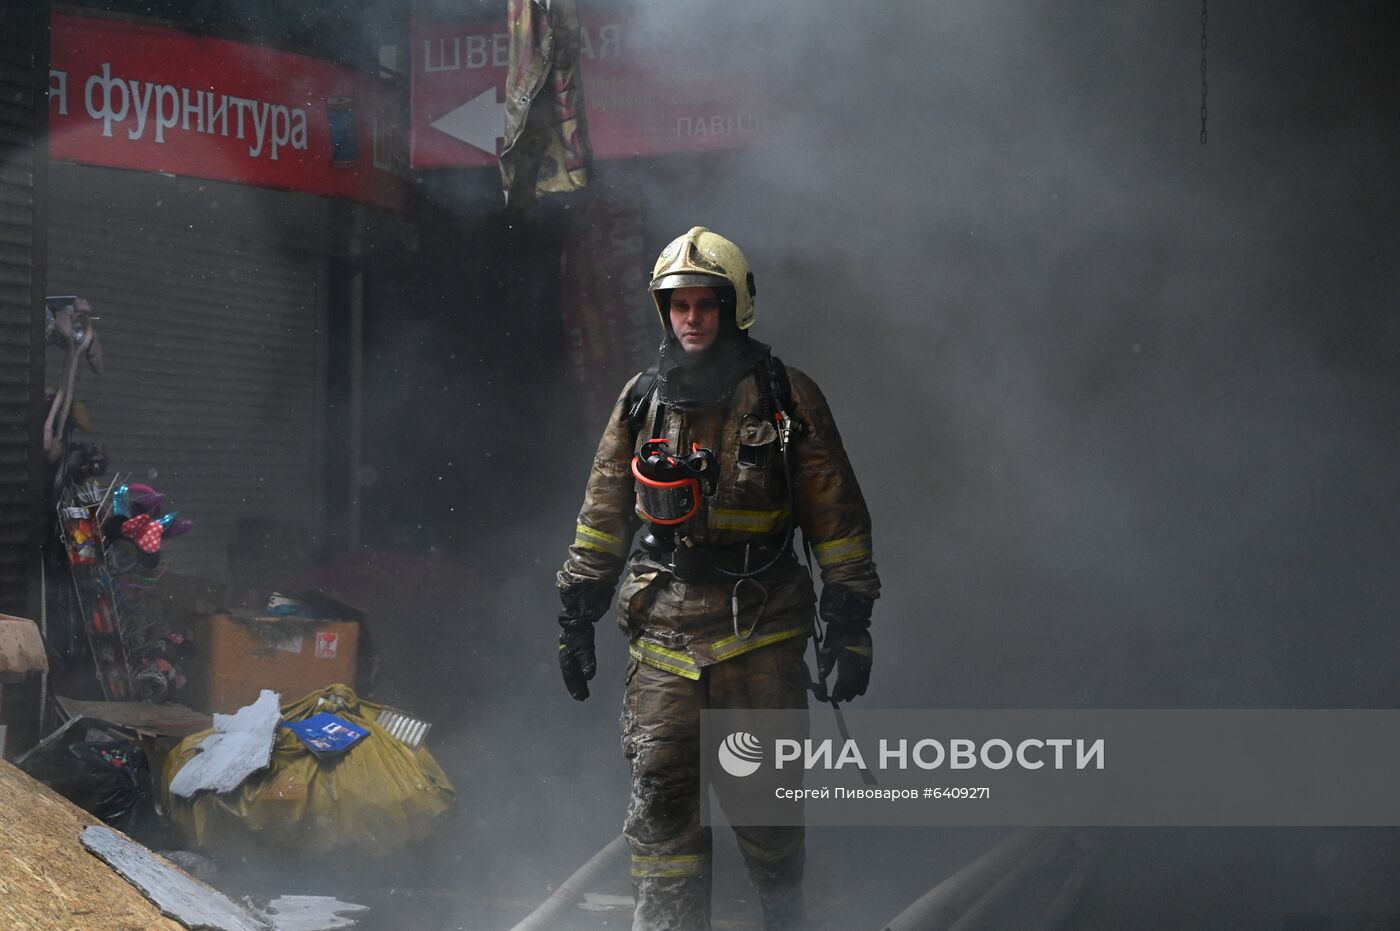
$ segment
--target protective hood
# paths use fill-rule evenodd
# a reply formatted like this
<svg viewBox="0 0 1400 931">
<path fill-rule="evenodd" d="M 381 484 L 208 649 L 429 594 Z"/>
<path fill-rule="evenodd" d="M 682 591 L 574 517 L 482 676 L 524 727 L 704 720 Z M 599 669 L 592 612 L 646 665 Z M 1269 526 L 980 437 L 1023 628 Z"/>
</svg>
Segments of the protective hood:
<svg viewBox="0 0 1400 931">
<path fill-rule="evenodd" d="M 668 335 L 662 345 L 658 369 L 657 396 L 661 402 L 680 410 L 691 411 L 719 405 L 727 401 L 742 378 L 770 353 L 770 347 L 742 332 L 730 331 L 721 335 L 710 348 L 701 353 L 687 353 L 673 336 Z"/>
</svg>

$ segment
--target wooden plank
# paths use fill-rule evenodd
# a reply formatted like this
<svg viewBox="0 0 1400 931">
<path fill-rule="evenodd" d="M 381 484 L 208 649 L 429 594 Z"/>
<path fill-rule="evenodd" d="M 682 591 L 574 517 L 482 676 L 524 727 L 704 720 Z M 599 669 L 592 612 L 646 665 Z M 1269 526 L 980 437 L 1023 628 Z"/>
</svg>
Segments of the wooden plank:
<svg viewBox="0 0 1400 931">
<path fill-rule="evenodd" d="M 71 716 L 92 718 L 130 729 L 168 737 L 181 738 L 210 727 L 213 718 L 177 703 L 153 704 L 142 702 L 111 702 L 80 700 L 58 695 L 56 699 L 64 711 Z"/>
<path fill-rule="evenodd" d="M 183 931 L 182 925 L 162 916 L 160 910 L 103 863 L 84 853 L 78 835 L 97 820 L 7 762 L 0 760 L 0 927 L 12 931 Z"/>
<path fill-rule="evenodd" d="M 187 928 L 208 931 L 273 931 L 270 926 L 216 890 L 196 880 L 125 836 L 105 826 L 92 826 L 81 833 L 82 844 L 139 890 L 158 907 L 161 913 L 178 921 Z"/>
<path fill-rule="evenodd" d="M 82 845 L 111 867 L 154 903 L 162 912 L 193 931 L 333 931 L 354 926 L 357 921 L 347 916 L 369 910 L 365 906 L 341 901 L 333 897 L 292 895 L 275 898 L 270 902 L 266 913 L 254 913 L 118 832 L 104 826 L 94 826 L 83 830 L 81 838 Z"/>
</svg>

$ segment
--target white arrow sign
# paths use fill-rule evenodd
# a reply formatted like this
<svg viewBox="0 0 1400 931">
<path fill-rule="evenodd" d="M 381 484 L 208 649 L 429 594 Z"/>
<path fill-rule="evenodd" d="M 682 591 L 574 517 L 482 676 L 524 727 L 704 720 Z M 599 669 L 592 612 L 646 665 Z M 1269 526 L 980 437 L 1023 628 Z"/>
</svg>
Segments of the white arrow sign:
<svg viewBox="0 0 1400 931">
<path fill-rule="evenodd" d="M 491 87 L 432 122 L 431 127 L 482 151 L 495 155 L 497 140 L 504 137 L 505 127 L 505 105 L 496 101 L 496 87 Z"/>
</svg>

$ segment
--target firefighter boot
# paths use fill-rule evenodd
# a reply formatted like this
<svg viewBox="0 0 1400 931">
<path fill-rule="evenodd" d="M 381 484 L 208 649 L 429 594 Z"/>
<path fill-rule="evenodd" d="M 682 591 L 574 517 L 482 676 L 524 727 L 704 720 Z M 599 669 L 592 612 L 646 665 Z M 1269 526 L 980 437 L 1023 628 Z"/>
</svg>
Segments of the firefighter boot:
<svg viewBox="0 0 1400 931">
<path fill-rule="evenodd" d="M 803 931 L 807 928 L 802 882 L 805 857 L 803 828 L 798 827 L 736 827 L 737 844 L 743 856 L 751 883 L 758 892 L 766 931 Z"/>
<path fill-rule="evenodd" d="M 653 876 L 639 877 L 634 875 L 632 881 L 635 904 L 633 931 L 710 931 L 710 880 L 708 876 Z"/>
<path fill-rule="evenodd" d="M 808 926 L 806 919 L 805 902 L 801 885 L 797 885 L 780 890 L 774 890 L 760 896 L 765 931 L 807 931 Z"/>
</svg>

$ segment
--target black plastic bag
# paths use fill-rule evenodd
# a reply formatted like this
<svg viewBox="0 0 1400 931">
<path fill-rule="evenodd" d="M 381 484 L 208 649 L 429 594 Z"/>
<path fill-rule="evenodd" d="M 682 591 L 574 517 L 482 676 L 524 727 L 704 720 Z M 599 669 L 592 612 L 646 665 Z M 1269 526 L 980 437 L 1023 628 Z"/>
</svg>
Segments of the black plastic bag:
<svg viewBox="0 0 1400 931">
<path fill-rule="evenodd" d="M 129 834 L 137 832 L 153 813 L 151 773 L 147 756 L 143 749 L 112 726 L 93 719 L 77 718 L 54 733 L 17 762 L 20 768 L 61 795 L 113 827 Z"/>
</svg>

